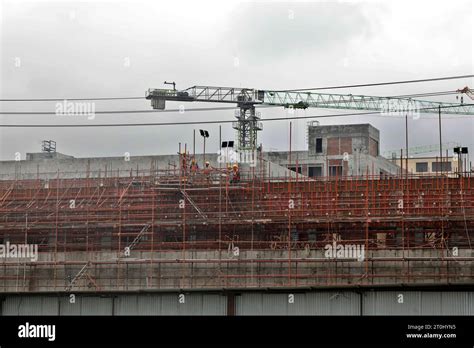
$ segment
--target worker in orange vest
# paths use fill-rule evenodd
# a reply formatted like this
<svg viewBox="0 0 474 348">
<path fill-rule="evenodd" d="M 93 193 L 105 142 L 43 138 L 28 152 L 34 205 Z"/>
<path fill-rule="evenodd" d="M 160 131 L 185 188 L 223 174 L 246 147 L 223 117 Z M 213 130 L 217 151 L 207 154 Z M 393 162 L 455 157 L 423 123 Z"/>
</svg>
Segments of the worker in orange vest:
<svg viewBox="0 0 474 348">
<path fill-rule="evenodd" d="M 234 164 L 232 167 L 232 177 L 231 181 L 232 183 L 236 183 L 240 182 L 240 174 L 239 169 L 237 164 Z"/>
<path fill-rule="evenodd" d="M 212 166 L 211 168 L 209 161 L 206 161 L 205 164 L 204 169 L 204 173 L 206 174 L 210 174 L 212 170 Z"/>
<path fill-rule="evenodd" d="M 199 167 L 196 161 L 195 160 L 194 158 L 191 162 L 190 169 L 192 174 L 196 173 L 199 168 Z"/>
</svg>

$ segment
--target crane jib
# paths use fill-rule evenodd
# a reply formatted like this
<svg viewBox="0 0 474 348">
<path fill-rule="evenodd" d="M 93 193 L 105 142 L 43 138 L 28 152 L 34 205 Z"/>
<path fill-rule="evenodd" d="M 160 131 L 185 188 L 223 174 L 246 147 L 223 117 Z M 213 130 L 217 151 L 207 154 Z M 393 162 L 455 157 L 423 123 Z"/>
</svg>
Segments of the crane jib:
<svg viewBox="0 0 474 348">
<path fill-rule="evenodd" d="M 433 101 L 399 97 L 386 97 L 345 94 L 321 93 L 306 91 L 280 91 L 262 90 L 247 88 L 204 86 L 195 86 L 180 91 L 172 89 L 149 89 L 145 97 L 151 100 L 153 108 L 163 109 L 166 101 L 235 103 L 239 106 L 264 105 L 271 105 L 297 109 L 316 108 L 381 111 L 383 113 L 404 113 L 408 112 L 427 113 L 437 113 L 440 107 L 444 114 L 474 115 L 474 104 L 454 103 L 437 102 Z M 464 89 L 459 92 L 466 92 L 471 90 Z"/>
</svg>

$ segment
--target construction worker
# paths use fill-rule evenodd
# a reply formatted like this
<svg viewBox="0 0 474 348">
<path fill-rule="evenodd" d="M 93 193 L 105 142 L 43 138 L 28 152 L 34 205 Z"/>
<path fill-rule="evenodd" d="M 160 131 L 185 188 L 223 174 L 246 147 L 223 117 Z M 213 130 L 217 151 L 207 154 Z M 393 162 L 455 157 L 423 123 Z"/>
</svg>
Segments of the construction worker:
<svg viewBox="0 0 474 348">
<path fill-rule="evenodd" d="M 240 174 L 239 169 L 237 164 L 233 164 L 232 168 L 232 172 L 231 181 L 232 183 L 236 183 L 240 182 Z"/>
<path fill-rule="evenodd" d="M 226 180 L 229 182 L 231 182 L 232 172 L 232 167 L 230 163 L 228 163 L 226 167 L 226 169 L 224 169 L 223 174 L 224 172 L 224 177 L 226 177 Z"/>
<path fill-rule="evenodd" d="M 196 173 L 199 168 L 199 167 L 196 161 L 195 160 L 194 158 L 191 162 L 190 169 L 192 174 Z"/>
<path fill-rule="evenodd" d="M 210 162 L 208 161 L 205 162 L 204 173 L 206 174 L 210 174 L 210 173 L 212 169 L 211 165 L 210 167 Z"/>
<path fill-rule="evenodd" d="M 206 160 L 205 165 L 203 171 L 207 181 L 210 182 L 210 179 L 212 168 L 210 165 L 211 164 L 207 161 Z"/>
</svg>

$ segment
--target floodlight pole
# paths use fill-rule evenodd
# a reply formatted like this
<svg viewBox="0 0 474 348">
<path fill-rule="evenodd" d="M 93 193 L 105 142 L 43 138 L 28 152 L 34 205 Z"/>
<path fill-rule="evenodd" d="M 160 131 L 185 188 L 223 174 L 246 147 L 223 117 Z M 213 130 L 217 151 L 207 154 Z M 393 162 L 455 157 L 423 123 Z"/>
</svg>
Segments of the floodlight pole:
<svg viewBox="0 0 474 348">
<path fill-rule="evenodd" d="M 204 130 L 200 129 L 200 133 L 203 138 L 203 151 L 204 165 L 205 167 L 206 161 L 206 153 L 205 148 L 206 142 L 206 138 L 209 137 L 209 134 L 207 130 Z"/>
</svg>

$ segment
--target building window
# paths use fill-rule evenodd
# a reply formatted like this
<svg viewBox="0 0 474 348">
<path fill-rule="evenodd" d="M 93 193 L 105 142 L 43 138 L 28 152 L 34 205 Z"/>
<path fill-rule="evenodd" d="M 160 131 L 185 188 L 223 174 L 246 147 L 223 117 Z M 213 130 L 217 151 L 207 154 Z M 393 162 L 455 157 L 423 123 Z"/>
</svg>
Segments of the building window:
<svg viewBox="0 0 474 348">
<path fill-rule="evenodd" d="M 329 176 L 342 176 L 342 166 L 329 166 Z"/>
<path fill-rule="evenodd" d="M 321 153 L 323 152 L 322 145 L 322 138 L 316 138 L 316 153 Z"/>
<path fill-rule="evenodd" d="M 298 166 L 298 172 L 295 166 L 289 166 L 288 169 L 294 172 L 296 172 L 296 171 L 300 174 L 302 174 L 302 166 Z"/>
<path fill-rule="evenodd" d="M 309 166 L 308 169 L 308 176 L 311 177 L 321 177 L 323 176 L 322 171 L 322 166 Z"/>
<path fill-rule="evenodd" d="M 428 172 L 428 162 L 417 162 L 416 165 L 416 172 L 421 173 Z"/>
<path fill-rule="evenodd" d="M 452 171 L 452 169 L 451 162 L 432 162 L 432 172 L 439 172 L 443 171 L 444 172 L 448 172 Z"/>
</svg>

